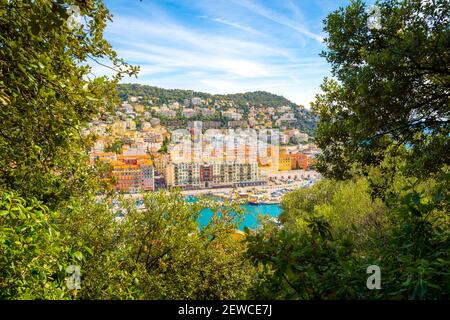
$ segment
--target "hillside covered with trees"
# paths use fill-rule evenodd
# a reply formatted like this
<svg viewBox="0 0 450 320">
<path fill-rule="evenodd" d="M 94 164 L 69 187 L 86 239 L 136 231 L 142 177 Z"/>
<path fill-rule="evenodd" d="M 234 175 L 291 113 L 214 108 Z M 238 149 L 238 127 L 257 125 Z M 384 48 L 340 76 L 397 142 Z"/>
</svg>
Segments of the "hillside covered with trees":
<svg viewBox="0 0 450 320">
<path fill-rule="evenodd" d="M 158 99 L 158 103 L 166 103 L 170 101 L 177 101 L 182 103 L 184 99 L 190 99 L 197 97 L 202 99 L 221 100 L 233 101 L 236 105 L 244 107 L 248 104 L 256 106 L 264 105 L 274 107 L 295 105 L 294 103 L 284 97 L 263 91 L 259 91 L 233 94 L 211 94 L 189 90 L 175 89 L 166 89 L 153 86 L 132 83 L 130 84 L 119 84 L 117 86 L 120 97 L 125 100 L 130 95 L 148 97 L 154 97 Z"/>
<path fill-rule="evenodd" d="M 270 108 L 276 109 L 284 106 L 291 107 L 295 115 L 296 121 L 290 124 L 290 127 L 297 128 L 307 133 L 312 136 L 316 127 L 318 118 L 309 110 L 304 108 L 304 106 L 298 105 L 283 97 L 278 95 L 263 91 L 221 95 L 216 95 L 188 90 L 174 89 L 165 89 L 147 85 L 135 84 L 117 84 L 119 97 L 122 101 L 126 101 L 129 96 L 141 96 L 144 104 L 148 106 L 153 105 L 162 105 L 177 102 L 183 105 L 186 99 L 198 98 L 209 102 L 205 104 L 219 112 L 224 111 L 231 106 L 241 109 L 244 116 L 244 121 L 248 119 L 249 108 L 253 107 L 257 109 Z M 219 117 L 215 117 L 216 120 L 224 120 Z"/>
</svg>

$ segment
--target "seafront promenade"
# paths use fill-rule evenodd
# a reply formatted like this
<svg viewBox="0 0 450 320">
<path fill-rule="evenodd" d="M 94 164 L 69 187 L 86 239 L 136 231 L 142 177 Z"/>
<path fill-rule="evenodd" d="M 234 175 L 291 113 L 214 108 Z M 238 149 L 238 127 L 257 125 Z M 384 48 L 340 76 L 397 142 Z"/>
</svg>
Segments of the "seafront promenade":
<svg viewBox="0 0 450 320">
<path fill-rule="evenodd" d="M 182 194 L 188 196 L 190 195 L 195 196 L 211 194 L 214 195 L 222 195 L 226 194 L 230 195 L 233 193 L 251 193 L 255 192 L 268 193 L 274 192 L 281 189 L 294 189 L 302 187 L 301 183 L 300 182 L 296 183 L 279 185 L 272 185 L 252 187 L 223 188 L 207 189 L 189 190 L 185 190 L 181 191 Z"/>
</svg>

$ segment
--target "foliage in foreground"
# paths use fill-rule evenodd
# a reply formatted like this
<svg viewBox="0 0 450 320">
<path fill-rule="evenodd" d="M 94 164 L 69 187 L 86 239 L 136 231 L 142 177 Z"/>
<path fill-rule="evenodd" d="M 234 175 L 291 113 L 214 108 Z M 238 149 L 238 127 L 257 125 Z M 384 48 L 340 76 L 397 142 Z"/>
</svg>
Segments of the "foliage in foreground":
<svg viewBox="0 0 450 320">
<path fill-rule="evenodd" d="M 284 199 L 281 226 L 266 225 L 262 231 L 249 237 L 249 255 L 259 269 L 260 281 L 252 291 L 259 298 L 330 299 L 448 299 L 450 295 L 450 258 L 449 158 L 450 152 L 449 109 L 449 64 L 449 20 L 450 4 L 448 0 L 427 1 L 411 0 L 376 1 L 379 11 L 379 28 L 371 27 L 368 7 L 363 1 L 354 0 L 329 15 L 325 21 L 327 51 L 322 54 L 332 66 L 333 79 L 325 79 L 322 90 L 312 105 L 314 111 L 320 118 L 314 139 L 321 150 L 316 167 L 327 178 L 309 190 L 295 191 Z M 366 286 L 368 265 L 378 265 L 381 269 L 381 290 L 368 290 Z"/>
<path fill-rule="evenodd" d="M 102 203 L 110 201 L 109 188 L 100 181 L 101 174 L 109 168 L 87 166 L 87 151 L 94 137 L 83 130 L 90 121 L 100 118 L 118 103 L 116 84 L 125 75 L 135 75 L 139 69 L 121 60 L 111 46 L 103 37 L 103 31 L 112 17 L 102 0 L 12 0 L 0 0 L 0 247 L 0 299 L 38 299 L 81 298 L 85 299 L 140 298 L 148 299 L 171 298 L 225 298 L 240 297 L 248 283 L 251 271 L 241 259 L 242 244 L 230 241 L 232 225 L 217 221 L 199 233 L 194 222 L 201 204 L 189 205 L 183 202 L 180 195 L 150 194 L 145 201 L 145 210 L 137 210 L 127 205 L 125 218 L 119 221 L 114 213 Z M 81 266 L 81 289 L 68 290 L 65 283 L 66 268 L 71 265 Z M 91 65 L 104 64 L 112 71 L 112 76 L 94 76 Z M 79 8 L 78 25 L 69 23 L 72 5 Z"/>
<path fill-rule="evenodd" d="M 79 219 L 75 225 L 73 217 L 69 214 L 61 224 L 79 239 L 86 241 L 92 250 L 92 255 L 86 255 L 86 259 L 82 265 L 84 287 L 80 293 L 81 297 L 87 299 L 105 298 L 130 299 L 226 299 L 243 297 L 252 275 L 252 267 L 244 258 L 244 248 L 242 243 L 233 239 L 232 235 L 239 217 L 231 212 L 231 208 L 224 208 L 208 201 L 186 202 L 180 193 L 159 192 L 145 195 L 143 205 L 138 208 L 131 202 L 122 200 L 119 217 L 109 211 L 97 212 L 90 216 L 80 217 L 75 210 L 74 217 Z M 199 230 L 197 221 L 201 211 L 210 207 L 216 215 L 207 226 Z"/>
<path fill-rule="evenodd" d="M 328 49 L 321 54 L 331 64 L 333 79 L 325 79 L 321 92 L 311 106 L 320 118 L 315 141 L 322 150 L 317 167 L 327 177 L 339 179 L 348 178 L 355 163 L 371 166 L 380 166 L 385 159 L 402 153 L 404 146 L 409 146 L 402 156 L 408 160 L 405 169 L 410 176 L 423 177 L 440 172 L 442 164 L 450 164 L 450 0 L 427 1 L 415 0 L 375 1 L 379 11 L 380 27 L 371 28 L 369 7 L 361 0 L 354 0 L 346 7 L 342 7 L 329 15 L 325 21 L 324 30 L 328 35 L 325 41 Z"/>
<path fill-rule="evenodd" d="M 342 182 L 323 180 L 312 188 L 293 192 L 283 199 L 282 227 L 268 223 L 263 230 L 249 237 L 249 256 L 259 268 L 259 280 L 251 293 L 257 298 L 310 299 L 423 299 L 450 298 L 450 239 L 449 235 L 450 219 L 448 212 L 449 194 L 444 185 L 432 181 L 412 187 L 406 182 L 398 184 L 395 197 L 390 198 L 387 206 L 379 199 L 371 199 L 369 185 L 365 178 Z M 381 269 L 381 290 L 370 290 L 366 287 L 367 269 L 371 265 L 378 265 Z"/>
<path fill-rule="evenodd" d="M 57 215 L 40 202 L 36 200 L 27 201 L 9 192 L 2 192 L 0 198 L 0 299 L 58 299 L 70 297 L 64 283 L 65 273 L 65 268 L 71 261 L 75 262 L 78 254 L 63 243 L 60 232 L 55 227 L 53 221 Z"/>
<path fill-rule="evenodd" d="M 146 194 L 143 206 L 137 209 L 133 202 L 122 199 L 120 213 L 112 211 L 99 204 L 94 204 L 78 207 L 73 204 L 67 212 L 57 215 L 35 199 L 29 203 L 11 193 L 2 193 L 0 205 L 0 246 L 2 253 L 0 260 L 0 298 L 5 299 L 221 299 L 243 298 L 252 280 L 253 268 L 245 258 L 243 243 L 233 238 L 233 233 L 239 220 L 239 215 L 208 201 L 200 201 L 188 204 L 179 193 L 160 193 Z M 81 273 L 81 288 L 69 290 L 66 284 L 68 276 L 65 269 L 70 265 L 79 266 Z M 197 222 L 200 212 L 209 207 L 215 212 L 210 223 L 199 231 Z"/>
</svg>

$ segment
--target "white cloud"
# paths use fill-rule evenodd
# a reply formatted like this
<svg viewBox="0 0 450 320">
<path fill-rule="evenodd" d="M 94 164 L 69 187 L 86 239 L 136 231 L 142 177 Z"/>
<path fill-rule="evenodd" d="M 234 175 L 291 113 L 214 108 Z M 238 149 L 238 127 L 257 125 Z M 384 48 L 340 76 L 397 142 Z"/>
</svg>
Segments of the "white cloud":
<svg viewBox="0 0 450 320">
<path fill-rule="evenodd" d="M 147 47 L 147 50 L 119 50 L 119 54 L 134 61 L 139 61 L 148 67 L 144 69 L 144 72 L 155 72 L 189 70 L 191 69 L 217 72 L 234 76 L 243 77 L 259 77 L 271 75 L 270 67 L 250 60 L 236 58 L 217 56 L 162 47 Z M 149 65 L 157 65 L 152 67 Z"/>
<path fill-rule="evenodd" d="M 242 6 L 246 7 L 246 8 L 254 13 L 264 17 L 272 21 L 282 25 L 298 32 L 320 43 L 324 42 L 323 41 L 323 37 L 317 34 L 310 31 L 304 26 L 290 19 L 271 10 L 269 10 L 263 7 L 258 5 L 251 1 L 245 0 L 237 0 L 235 2 Z M 299 11 L 296 13 L 299 14 Z"/>
<path fill-rule="evenodd" d="M 146 43 L 160 43 L 160 48 L 163 44 L 174 48 L 178 47 L 184 49 L 189 48 L 197 51 L 204 50 L 217 53 L 239 54 L 253 54 L 260 56 L 280 55 L 288 59 L 292 58 L 292 54 L 287 50 L 257 42 L 252 41 L 242 40 L 236 37 L 229 37 L 193 30 L 183 26 L 176 22 L 168 21 L 147 21 L 121 16 L 116 16 L 113 23 L 108 26 L 107 31 L 107 35 L 113 36 L 123 43 L 150 46 Z"/>
<path fill-rule="evenodd" d="M 206 16 L 200 16 L 200 18 L 206 19 L 212 21 L 220 23 L 236 28 L 255 35 L 265 36 L 265 34 L 253 28 L 246 26 L 240 24 L 235 22 L 229 21 L 225 19 L 217 18 L 210 18 Z"/>
</svg>

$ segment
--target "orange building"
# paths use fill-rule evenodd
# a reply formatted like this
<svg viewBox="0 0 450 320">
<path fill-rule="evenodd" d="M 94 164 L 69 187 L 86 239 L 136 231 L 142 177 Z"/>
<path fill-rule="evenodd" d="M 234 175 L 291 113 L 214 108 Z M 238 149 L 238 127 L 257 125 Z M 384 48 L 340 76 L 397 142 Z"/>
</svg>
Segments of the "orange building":
<svg viewBox="0 0 450 320">
<path fill-rule="evenodd" d="M 111 162 L 117 160 L 117 154 L 113 152 L 93 152 L 89 154 L 90 158 L 90 163 L 93 164 L 97 161 L 99 160 Z"/>
<path fill-rule="evenodd" d="M 297 170 L 301 169 L 306 170 L 309 168 L 310 164 L 309 158 L 308 155 L 304 154 L 289 154 L 289 155 L 291 162 L 291 170 Z"/>
<path fill-rule="evenodd" d="M 151 161 L 148 156 L 122 156 L 118 156 L 118 160 L 113 162 L 111 175 L 115 178 L 115 186 L 116 190 L 135 193 L 136 192 L 154 190 L 154 170 Z"/>
</svg>

